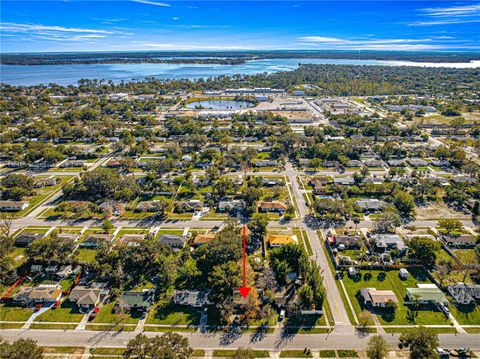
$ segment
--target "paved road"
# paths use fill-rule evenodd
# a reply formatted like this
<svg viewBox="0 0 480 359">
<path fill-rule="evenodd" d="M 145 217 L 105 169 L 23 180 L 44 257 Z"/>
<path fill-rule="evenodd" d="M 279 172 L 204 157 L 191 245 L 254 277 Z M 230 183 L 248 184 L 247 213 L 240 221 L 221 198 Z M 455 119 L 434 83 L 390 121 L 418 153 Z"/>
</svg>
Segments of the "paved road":
<svg viewBox="0 0 480 359">
<path fill-rule="evenodd" d="M 200 348 L 208 350 L 222 348 L 228 348 L 235 349 L 239 347 L 251 347 L 256 349 L 273 350 L 279 350 L 284 348 L 293 349 L 302 349 L 307 348 L 314 349 L 351 349 L 360 350 L 365 349 L 369 339 L 370 335 L 344 334 L 319 334 L 297 335 L 267 334 L 263 336 L 258 336 L 252 333 L 246 333 L 238 335 L 219 333 L 179 333 L 189 339 L 190 346 L 194 348 Z M 31 338 L 43 346 L 78 346 L 125 347 L 127 342 L 138 334 L 134 332 L 105 332 L 93 331 L 16 329 L 10 330 L 0 330 L 0 335 L 4 340 L 13 341 L 22 338 Z M 439 336 L 441 346 L 450 349 L 466 346 L 473 350 L 480 350 L 480 335 L 445 334 Z M 398 334 L 383 336 L 393 349 L 398 345 Z M 162 334 L 149 332 L 144 334 L 151 337 Z"/>
<path fill-rule="evenodd" d="M 305 230 L 313 252 L 312 259 L 315 260 L 323 272 L 324 284 L 326 291 L 327 299 L 330 306 L 335 326 L 335 332 L 349 333 L 353 333 L 354 328 L 350 323 L 343 301 L 335 281 L 334 275 L 330 269 L 327 257 L 316 230 L 309 228 L 303 221 L 299 223 Z M 297 173 L 288 163 L 286 173 L 291 185 L 292 191 L 296 201 L 300 219 L 304 219 L 310 212 L 302 195 L 300 185 L 297 180 Z"/>
</svg>

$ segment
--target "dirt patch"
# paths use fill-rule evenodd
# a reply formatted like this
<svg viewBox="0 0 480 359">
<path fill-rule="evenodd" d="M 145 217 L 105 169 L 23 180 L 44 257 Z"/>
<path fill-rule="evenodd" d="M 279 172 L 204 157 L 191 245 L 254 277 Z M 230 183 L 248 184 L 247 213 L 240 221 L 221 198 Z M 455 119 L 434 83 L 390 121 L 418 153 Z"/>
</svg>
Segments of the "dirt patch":
<svg viewBox="0 0 480 359">
<path fill-rule="evenodd" d="M 447 218 L 459 219 L 460 220 L 465 219 L 469 219 L 470 217 L 462 212 L 458 212 L 444 204 L 440 203 L 433 203 L 435 204 L 430 204 L 426 206 L 416 207 L 416 220 L 437 220 Z"/>
</svg>

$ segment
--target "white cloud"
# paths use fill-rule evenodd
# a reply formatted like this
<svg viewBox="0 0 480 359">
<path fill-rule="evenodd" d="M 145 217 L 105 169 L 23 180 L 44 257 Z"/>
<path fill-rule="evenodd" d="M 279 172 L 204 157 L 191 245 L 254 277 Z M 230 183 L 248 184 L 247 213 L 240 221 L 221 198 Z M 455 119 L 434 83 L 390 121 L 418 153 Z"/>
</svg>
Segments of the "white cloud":
<svg viewBox="0 0 480 359">
<path fill-rule="evenodd" d="M 451 48 L 455 48 L 456 43 L 452 41 L 452 37 L 445 36 L 445 37 L 413 39 L 406 38 L 388 39 L 356 38 L 358 39 L 317 36 L 305 36 L 297 38 L 297 40 L 299 45 L 319 49 L 355 50 L 437 50 Z"/>
<path fill-rule="evenodd" d="M 425 16 L 427 19 L 411 23 L 410 26 L 420 26 L 443 25 L 470 23 L 476 23 L 480 22 L 480 3 L 476 3 L 471 5 L 443 7 L 429 8 L 420 9 L 421 16 Z"/>
<path fill-rule="evenodd" d="M 480 3 L 476 4 L 463 6 L 457 6 L 442 8 L 427 8 L 419 10 L 430 16 L 437 17 L 446 17 L 461 16 L 459 17 L 465 16 L 480 15 Z"/>
<path fill-rule="evenodd" d="M 344 43 L 348 43 L 348 40 L 337 38 L 332 37 L 316 36 L 305 36 L 299 38 L 300 41 L 312 43 L 337 43 L 335 44 Z"/>
<path fill-rule="evenodd" d="M 43 31 L 49 31 L 63 33 L 84 33 L 107 34 L 113 34 L 112 31 L 93 29 L 79 28 L 73 28 L 58 26 L 53 26 L 33 24 L 21 24 L 15 23 L 5 22 L 0 24 L 0 30 L 10 32 L 25 33 Z"/>
<path fill-rule="evenodd" d="M 172 20 L 175 21 L 179 20 L 179 17 L 173 17 Z"/>
<path fill-rule="evenodd" d="M 0 23 L 1 37 L 10 36 L 20 37 L 24 41 L 36 41 L 40 40 L 44 41 L 68 43 L 73 42 L 77 43 L 80 42 L 91 43 L 96 41 L 96 40 L 114 36 L 115 35 L 122 37 L 132 35 L 131 33 L 115 30 L 107 30 L 87 28 L 67 27 L 53 25 L 31 24 L 25 24 L 6 22 Z"/>
<path fill-rule="evenodd" d="M 157 6 L 164 7 L 171 7 L 171 5 L 167 3 L 162 2 L 158 2 L 149 0 L 131 0 L 134 2 L 144 4 Z"/>
</svg>

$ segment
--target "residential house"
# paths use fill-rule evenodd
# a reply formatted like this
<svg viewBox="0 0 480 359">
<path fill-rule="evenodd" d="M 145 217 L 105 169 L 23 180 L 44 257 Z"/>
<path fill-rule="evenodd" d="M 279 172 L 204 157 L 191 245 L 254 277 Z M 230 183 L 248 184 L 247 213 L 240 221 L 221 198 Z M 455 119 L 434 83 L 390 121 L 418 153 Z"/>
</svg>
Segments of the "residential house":
<svg viewBox="0 0 480 359">
<path fill-rule="evenodd" d="M 79 167 L 83 167 L 85 163 L 83 161 L 77 160 L 71 160 L 63 162 L 60 166 L 61 168 L 74 167 L 78 168 Z"/>
<path fill-rule="evenodd" d="M 382 252 L 390 250 L 396 248 L 401 252 L 405 252 L 407 248 L 405 243 L 398 235 L 394 234 L 377 234 L 373 236 L 375 248 L 376 252 Z"/>
<path fill-rule="evenodd" d="M 277 161 L 269 160 L 259 160 L 254 163 L 255 168 L 256 167 L 274 167 L 278 166 L 278 162 Z"/>
<path fill-rule="evenodd" d="M 46 237 L 44 233 L 24 232 L 23 232 L 19 234 L 19 235 L 15 237 L 14 242 L 15 246 L 21 247 L 25 247 L 29 246 L 33 241 Z"/>
<path fill-rule="evenodd" d="M 73 288 L 69 296 L 69 300 L 74 303 L 79 307 L 82 312 L 87 312 L 97 306 L 106 295 L 108 295 L 109 291 L 103 282 L 101 286 L 93 283 L 89 285 L 79 285 Z"/>
<path fill-rule="evenodd" d="M 97 248 L 101 247 L 104 243 L 108 244 L 112 240 L 112 236 L 108 234 L 90 234 L 86 239 L 79 244 L 79 247 L 84 248 Z"/>
<path fill-rule="evenodd" d="M 162 206 L 160 201 L 158 200 L 154 200 L 150 201 L 143 201 L 139 202 L 135 210 L 139 212 L 156 212 L 160 210 Z"/>
<path fill-rule="evenodd" d="M 395 294 L 392 290 L 378 290 L 375 288 L 360 288 L 360 294 L 362 298 L 365 305 L 370 305 L 375 308 L 382 308 L 386 307 L 387 303 L 391 301 L 398 304 L 398 300 Z"/>
<path fill-rule="evenodd" d="M 476 246 L 477 240 L 476 236 L 474 236 L 470 234 L 462 234 L 457 236 L 451 235 L 446 235 L 442 236 L 442 237 L 445 242 L 449 247 L 458 248 L 472 248 Z"/>
<path fill-rule="evenodd" d="M 25 305 L 29 305 L 40 304 L 49 305 L 54 303 L 61 298 L 62 292 L 62 287 L 59 285 L 52 285 L 42 284 L 35 287 L 21 287 L 12 297 L 12 301 L 18 303 Z"/>
<path fill-rule="evenodd" d="M 354 185 L 355 183 L 355 179 L 352 177 L 348 176 L 346 177 L 339 177 L 333 178 L 333 183 L 337 185 Z"/>
<path fill-rule="evenodd" d="M 387 161 L 388 165 L 392 167 L 405 167 L 406 165 L 405 161 L 401 159 L 392 159 Z"/>
<path fill-rule="evenodd" d="M 262 182 L 264 186 L 271 187 L 278 186 L 282 186 L 285 184 L 283 180 L 279 179 L 269 178 L 263 178 L 263 180 Z"/>
<path fill-rule="evenodd" d="M 385 163 L 383 161 L 375 159 L 367 159 L 369 160 L 364 160 L 363 163 L 368 167 L 384 167 L 385 165 Z"/>
<path fill-rule="evenodd" d="M 329 237 L 329 241 L 332 246 L 336 247 L 340 247 L 346 249 L 358 249 L 362 248 L 363 240 L 362 236 L 358 235 L 334 235 Z"/>
<path fill-rule="evenodd" d="M 267 238 L 268 243 L 270 247 L 278 247 L 283 246 L 289 244 L 298 244 L 298 239 L 296 235 L 284 234 L 279 233 L 281 234 L 269 234 Z"/>
<path fill-rule="evenodd" d="M 428 162 L 425 160 L 418 158 L 410 158 L 406 161 L 413 167 L 424 167 L 428 166 Z"/>
<path fill-rule="evenodd" d="M 239 200 L 230 200 L 228 201 L 220 201 L 218 204 L 218 211 L 221 212 L 225 212 L 238 211 L 242 209 L 243 207 L 243 202 Z"/>
<path fill-rule="evenodd" d="M 415 302 L 419 304 L 425 305 L 432 304 L 436 304 L 440 303 L 446 306 L 449 304 L 448 300 L 442 291 L 434 284 L 417 284 L 417 288 L 406 288 L 406 293 L 407 299 L 411 302 Z"/>
<path fill-rule="evenodd" d="M 264 212 L 277 212 L 281 214 L 285 212 L 287 208 L 287 207 L 284 203 L 277 201 L 262 201 L 259 206 L 259 211 Z"/>
<path fill-rule="evenodd" d="M 182 249 L 187 241 L 187 236 L 183 235 L 167 234 L 161 234 L 158 239 L 158 243 L 159 242 L 175 250 Z"/>
<path fill-rule="evenodd" d="M 57 238 L 67 242 L 72 241 L 76 241 L 80 234 L 70 233 L 58 233 L 57 236 Z"/>
<path fill-rule="evenodd" d="M 191 200 L 187 201 L 182 201 L 178 203 L 177 204 L 175 208 L 176 212 L 179 213 L 190 212 L 194 212 L 202 209 L 203 208 L 203 204 L 204 203 L 199 200 Z"/>
<path fill-rule="evenodd" d="M 360 199 L 355 202 L 356 205 L 360 208 L 362 212 L 367 213 L 375 213 L 380 211 L 385 207 L 386 203 L 383 201 L 376 199 Z"/>
<path fill-rule="evenodd" d="M 0 211 L 4 211 L 15 212 L 20 211 L 28 207 L 29 206 L 29 202 L 21 201 L 14 201 L 6 200 L 4 201 L 0 201 Z"/>
<path fill-rule="evenodd" d="M 200 308 L 214 304 L 208 298 L 211 290 L 194 291 L 196 290 L 174 290 L 173 302 L 178 305 L 187 306 L 195 308 Z"/>
<path fill-rule="evenodd" d="M 137 233 L 132 233 L 130 234 L 123 234 L 119 241 L 120 244 L 125 244 L 128 246 L 138 246 L 144 241 L 145 241 L 147 234 Z"/>
<path fill-rule="evenodd" d="M 116 312 L 148 311 L 154 301 L 154 289 L 145 289 L 139 292 L 129 291 L 123 292 L 114 308 Z"/>
<path fill-rule="evenodd" d="M 57 184 L 59 180 L 57 179 L 59 178 L 51 177 L 49 178 L 41 178 L 35 181 L 35 185 L 34 183 L 35 188 L 40 188 L 48 186 L 53 186 Z"/>
<path fill-rule="evenodd" d="M 348 167 L 360 167 L 362 166 L 362 162 L 358 160 L 351 160 L 346 163 L 347 168 Z"/>
<path fill-rule="evenodd" d="M 322 164 L 323 167 L 330 168 L 335 168 L 340 166 L 340 163 L 337 161 L 324 161 Z"/>
<path fill-rule="evenodd" d="M 468 305 L 476 302 L 480 300 L 480 285 L 468 285 L 464 283 L 461 282 L 449 285 L 448 285 L 447 289 L 451 296 L 460 304 L 464 305 Z"/>
</svg>

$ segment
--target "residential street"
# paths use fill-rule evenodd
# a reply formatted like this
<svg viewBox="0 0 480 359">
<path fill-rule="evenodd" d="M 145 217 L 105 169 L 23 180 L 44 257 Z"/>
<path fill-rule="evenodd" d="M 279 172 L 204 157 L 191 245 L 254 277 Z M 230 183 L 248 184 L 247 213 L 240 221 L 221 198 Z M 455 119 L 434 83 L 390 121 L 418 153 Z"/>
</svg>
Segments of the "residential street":
<svg viewBox="0 0 480 359">
<path fill-rule="evenodd" d="M 341 333 L 324 334 L 292 335 L 273 334 L 259 335 L 252 333 L 237 334 L 223 333 L 178 333 L 188 338 L 191 347 L 206 349 L 249 347 L 256 349 L 279 350 L 286 348 L 291 349 L 302 349 L 306 348 L 315 349 L 350 349 L 361 350 L 365 348 L 370 337 L 369 335 L 361 335 Z M 16 329 L 12 330 L 0 330 L 0 335 L 4 340 L 13 341 L 22 338 L 31 338 L 37 341 L 41 346 L 81 346 L 124 347 L 128 341 L 138 334 L 134 332 L 108 332 L 92 331 Z M 439 336 L 441 346 L 447 348 L 469 347 L 473 350 L 480 350 L 480 335 L 445 334 Z M 393 349 L 397 346 L 399 334 L 383 336 Z M 150 337 L 162 334 L 161 333 L 145 332 L 144 334 Z"/>
</svg>

